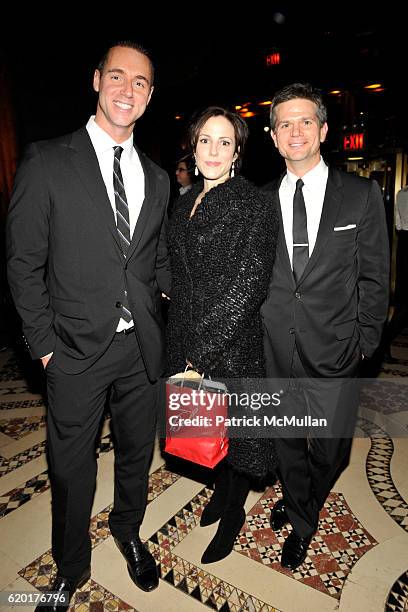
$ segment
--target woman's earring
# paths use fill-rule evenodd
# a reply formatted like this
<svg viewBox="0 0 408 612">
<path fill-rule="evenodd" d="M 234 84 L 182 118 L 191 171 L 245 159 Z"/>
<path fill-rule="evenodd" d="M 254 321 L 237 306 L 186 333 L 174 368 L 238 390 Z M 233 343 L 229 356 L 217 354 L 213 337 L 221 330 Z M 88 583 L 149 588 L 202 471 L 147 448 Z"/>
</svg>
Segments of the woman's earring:
<svg viewBox="0 0 408 612">
<path fill-rule="evenodd" d="M 235 175 L 235 162 L 233 162 L 231 168 L 231 172 L 230 176 L 232 179 Z"/>
<path fill-rule="evenodd" d="M 195 168 L 194 173 L 196 177 L 197 175 L 198 177 L 199 173 L 197 166 L 195 164 Z"/>
</svg>

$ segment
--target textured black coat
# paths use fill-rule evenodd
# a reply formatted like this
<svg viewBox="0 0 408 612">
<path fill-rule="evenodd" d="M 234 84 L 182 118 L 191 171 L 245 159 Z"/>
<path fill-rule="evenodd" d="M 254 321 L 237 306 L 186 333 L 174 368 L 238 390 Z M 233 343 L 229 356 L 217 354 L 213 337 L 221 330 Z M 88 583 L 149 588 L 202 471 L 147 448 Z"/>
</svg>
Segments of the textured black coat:
<svg viewBox="0 0 408 612">
<path fill-rule="evenodd" d="M 169 225 L 168 237 L 172 276 L 172 289 L 167 332 L 169 374 L 184 370 L 187 359 L 197 368 L 214 378 L 261 378 L 265 376 L 263 346 L 263 336 L 260 307 L 266 296 L 273 266 L 278 232 L 278 216 L 271 199 L 241 177 L 236 177 L 210 190 L 203 198 L 193 217 L 188 219 L 201 186 L 195 186 L 176 203 Z M 238 468 L 260 476 L 267 472 L 270 459 L 266 440 L 238 439 L 230 442 L 229 460 Z M 239 388 L 239 381 L 234 386 L 229 379 L 228 387 L 231 392 Z"/>
</svg>

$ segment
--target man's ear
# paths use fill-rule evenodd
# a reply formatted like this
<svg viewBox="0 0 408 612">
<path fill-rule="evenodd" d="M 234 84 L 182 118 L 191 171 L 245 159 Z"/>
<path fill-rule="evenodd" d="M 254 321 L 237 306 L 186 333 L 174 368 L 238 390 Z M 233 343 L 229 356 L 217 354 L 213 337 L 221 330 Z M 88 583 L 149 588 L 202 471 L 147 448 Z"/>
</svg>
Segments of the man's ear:
<svg viewBox="0 0 408 612">
<path fill-rule="evenodd" d="M 320 129 L 320 142 L 323 143 L 326 139 L 327 134 L 328 130 L 328 125 L 326 121 Z"/>
<path fill-rule="evenodd" d="M 270 135 L 273 141 L 276 148 L 278 148 L 277 139 L 275 134 L 273 130 L 271 128 L 270 133 Z"/>
<path fill-rule="evenodd" d="M 93 81 L 93 85 L 94 91 L 99 92 L 100 79 L 101 77 L 100 72 L 97 68 L 94 73 Z"/>
<path fill-rule="evenodd" d="M 154 90 L 154 86 L 152 86 L 150 90 L 149 96 L 147 101 L 147 105 L 149 104 L 152 96 L 152 94 Z"/>
</svg>

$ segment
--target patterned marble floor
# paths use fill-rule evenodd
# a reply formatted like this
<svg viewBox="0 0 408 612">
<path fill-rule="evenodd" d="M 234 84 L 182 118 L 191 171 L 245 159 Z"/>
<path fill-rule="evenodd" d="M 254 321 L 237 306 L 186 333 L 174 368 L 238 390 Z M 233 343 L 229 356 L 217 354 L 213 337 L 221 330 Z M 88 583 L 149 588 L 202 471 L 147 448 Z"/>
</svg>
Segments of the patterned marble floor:
<svg viewBox="0 0 408 612">
<path fill-rule="evenodd" d="M 281 494 L 279 483 L 262 491 L 251 491 L 246 502 L 246 521 L 235 543 L 234 550 L 224 561 L 201 567 L 201 555 L 217 527 L 199 528 L 200 515 L 211 493 L 204 480 L 190 478 L 185 472 L 177 472 L 174 464 L 166 464 L 157 443 L 150 472 L 148 506 L 141 534 L 156 560 L 161 578 L 159 588 L 150 594 L 137 590 L 128 576 L 124 562 L 110 535 L 107 519 L 112 502 L 113 464 L 113 445 L 110 438 L 109 419 L 105 421 L 98 450 L 98 481 L 90 528 L 93 546 L 91 579 L 76 594 L 70 609 L 80 612 L 123 611 L 191 612 L 208 609 L 236 612 L 243 611 L 331 611 L 408 611 L 408 335 L 401 334 L 392 347 L 397 363 L 383 365 L 377 382 L 364 387 L 361 400 L 363 411 L 358 424 L 361 436 L 354 440 L 350 464 L 335 485 L 321 513 L 319 526 L 304 564 L 294 574 L 281 568 L 278 559 L 287 530 L 275 534 L 269 526 L 270 509 Z M 55 568 L 50 551 L 50 489 L 46 459 L 45 407 L 42 395 L 41 371 L 32 367 L 22 356 L 8 350 L 0 353 L 0 587 L 3 592 L 36 592 L 46 590 L 53 578 Z M 11 603 L 0 610 L 16 609 Z"/>
</svg>

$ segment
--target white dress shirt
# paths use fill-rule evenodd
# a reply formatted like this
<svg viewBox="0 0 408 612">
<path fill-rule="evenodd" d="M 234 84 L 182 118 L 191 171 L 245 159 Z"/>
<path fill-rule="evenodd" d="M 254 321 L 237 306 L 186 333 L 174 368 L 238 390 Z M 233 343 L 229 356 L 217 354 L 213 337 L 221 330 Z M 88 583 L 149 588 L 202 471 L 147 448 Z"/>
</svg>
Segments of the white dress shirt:
<svg viewBox="0 0 408 612">
<path fill-rule="evenodd" d="M 132 237 L 145 195 L 145 181 L 143 169 L 137 153 L 133 145 L 133 134 L 124 142 L 118 143 L 101 128 L 95 121 L 95 117 L 93 115 L 89 120 L 86 127 L 97 156 L 101 172 L 112 208 L 116 219 L 116 210 L 113 183 L 113 173 L 114 147 L 120 145 L 123 149 L 121 157 L 120 164 L 129 210 L 130 232 Z"/>
<path fill-rule="evenodd" d="M 120 145 L 123 149 L 120 164 L 129 211 L 130 234 L 132 237 L 145 195 L 145 179 L 143 169 L 138 155 L 133 145 L 133 134 L 124 142 L 118 143 L 101 128 L 95 121 L 95 116 L 91 116 L 86 126 L 89 135 L 97 156 L 101 172 L 106 188 L 109 199 L 116 219 L 116 210 L 113 183 L 113 175 L 114 147 Z M 133 326 L 133 321 L 127 322 L 121 318 L 116 331 L 121 331 L 126 328 Z"/>
<path fill-rule="evenodd" d="M 307 226 L 309 246 L 309 258 L 314 248 L 318 231 L 323 205 L 328 176 L 328 168 L 321 157 L 320 162 L 310 171 L 301 177 L 304 184 L 302 190 L 305 203 L 307 219 Z M 279 195 L 281 206 L 284 233 L 290 261 L 292 266 L 293 252 L 293 200 L 296 188 L 296 182 L 300 178 L 288 170 L 282 181 L 279 190 Z"/>
<path fill-rule="evenodd" d="M 190 184 L 186 186 L 182 186 L 179 188 L 179 192 L 180 196 L 185 194 L 186 193 L 192 188 L 192 184 Z"/>
</svg>

